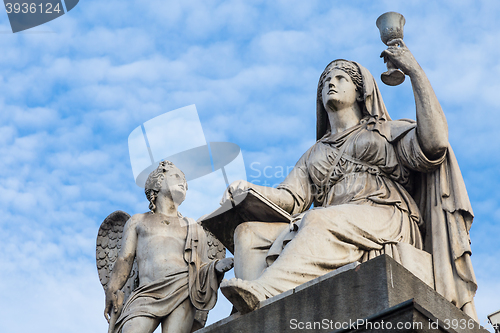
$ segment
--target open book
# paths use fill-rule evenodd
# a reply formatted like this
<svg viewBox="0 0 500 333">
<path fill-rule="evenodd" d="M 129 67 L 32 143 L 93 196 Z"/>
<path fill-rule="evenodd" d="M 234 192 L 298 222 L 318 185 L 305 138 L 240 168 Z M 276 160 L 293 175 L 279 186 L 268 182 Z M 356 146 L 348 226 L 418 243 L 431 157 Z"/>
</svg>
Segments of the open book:
<svg viewBox="0 0 500 333">
<path fill-rule="evenodd" d="M 229 199 L 215 211 L 201 219 L 201 225 L 214 234 L 231 253 L 234 253 L 234 240 L 233 236 L 236 228 L 241 223 L 250 221 L 265 222 L 284 222 L 289 223 L 292 219 L 291 215 L 256 191 L 250 188 L 246 191 L 233 195 L 233 203 Z"/>
</svg>

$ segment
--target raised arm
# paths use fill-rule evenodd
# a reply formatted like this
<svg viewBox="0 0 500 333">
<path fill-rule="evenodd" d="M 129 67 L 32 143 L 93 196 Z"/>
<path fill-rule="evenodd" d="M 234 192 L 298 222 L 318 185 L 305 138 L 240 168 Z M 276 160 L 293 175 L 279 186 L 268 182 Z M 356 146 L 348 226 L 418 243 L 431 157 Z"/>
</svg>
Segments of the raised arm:
<svg viewBox="0 0 500 333">
<path fill-rule="evenodd" d="M 419 144 L 426 156 L 430 159 L 435 159 L 440 157 L 446 152 L 448 145 L 448 128 L 445 116 L 429 81 L 426 75 L 408 48 L 407 48 L 402 39 L 395 39 L 388 44 L 390 47 L 382 52 L 382 56 L 386 57 L 397 67 L 410 77 L 414 94 L 416 106 L 417 136 Z"/>
<path fill-rule="evenodd" d="M 133 265 L 137 244 L 137 234 L 136 230 L 137 218 L 133 217 L 127 221 L 124 227 L 122 238 L 122 246 L 112 271 L 110 279 L 106 292 L 106 297 L 104 315 L 108 322 L 111 311 L 116 311 L 118 304 L 116 304 L 116 292 L 122 288 L 126 282 L 128 278 Z"/>
</svg>

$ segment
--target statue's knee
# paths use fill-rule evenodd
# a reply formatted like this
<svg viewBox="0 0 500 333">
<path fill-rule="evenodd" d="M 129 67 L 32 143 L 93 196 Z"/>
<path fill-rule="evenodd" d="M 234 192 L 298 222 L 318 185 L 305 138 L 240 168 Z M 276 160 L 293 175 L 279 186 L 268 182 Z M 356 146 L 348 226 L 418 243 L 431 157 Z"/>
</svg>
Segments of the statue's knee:
<svg viewBox="0 0 500 333">
<path fill-rule="evenodd" d="M 234 233 L 234 241 L 235 245 L 243 245 L 249 242 L 250 242 L 253 237 L 254 234 L 253 229 L 254 227 L 251 222 L 244 222 L 237 226 Z"/>
<path fill-rule="evenodd" d="M 349 217 L 341 209 L 335 210 L 329 208 L 327 209 L 314 209 L 309 211 L 304 215 L 300 224 L 300 228 L 317 225 L 324 226 L 325 223 L 334 224 L 342 224 L 349 220 Z"/>
<path fill-rule="evenodd" d="M 239 224 L 236 228 L 234 233 L 235 237 L 235 238 L 240 237 L 244 237 L 251 233 L 251 228 L 252 228 L 249 222 L 246 222 Z"/>
<path fill-rule="evenodd" d="M 312 210 L 310 211 L 309 211 L 305 214 L 304 215 L 301 222 L 301 227 L 304 227 L 315 223 L 321 219 L 322 218 L 320 212 L 319 214 L 318 210 Z"/>
</svg>

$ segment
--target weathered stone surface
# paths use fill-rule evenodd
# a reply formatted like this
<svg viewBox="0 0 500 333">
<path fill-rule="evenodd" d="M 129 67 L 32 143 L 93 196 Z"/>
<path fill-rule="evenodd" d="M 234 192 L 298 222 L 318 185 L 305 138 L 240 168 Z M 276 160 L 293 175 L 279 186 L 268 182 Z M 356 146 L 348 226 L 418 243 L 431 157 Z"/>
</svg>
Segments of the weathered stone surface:
<svg viewBox="0 0 500 333">
<path fill-rule="evenodd" d="M 299 287 L 293 290 L 285 297 L 261 303 L 261 308 L 245 315 L 234 315 L 199 331 L 199 333 L 252 333 L 275 332 L 296 332 L 308 325 L 320 324 L 316 328 L 312 327 L 309 331 L 330 332 L 340 329 L 339 332 L 354 332 L 353 326 L 347 328 L 347 324 L 368 318 L 373 323 L 384 321 L 384 323 L 391 322 L 394 328 L 399 323 L 422 323 L 422 327 L 416 326 L 415 332 L 487 332 L 484 328 L 480 328 L 476 322 L 391 258 L 385 255 L 371 260 L 346 271 L 326 279 L 322 277 L 320 282 L 312 280 L 306 288 Z M 356 332 L 385 332 L 367 324 L 359 327 Z M 394 332 L 413 331 L 401 329 Z M 457 325 L 453 326 L 453 319 Z"/>
<path fill-rule="evenodd" d="M 317 126 L 317 141 L 299 160 L 283 181 L 277 187 L 266 187 L 243 180 L 234 181 L 225 191 L 222 201 L 229 208 L 235 199 L 234 194 L 254 191 L 292 216 L 292 220 L 271 218 L 269 214 L 254 207 L 243 212 L 258 210 L 264 216 L 244 219 L 237 227 L 220 219 L 218 224 L 234 242 L 234 268 L 235 278 L 221 283 L 220 290 L 241 314 L 255 310 L 261 302 L 353 262 L 363 262 L 382 254 L 389 255 L 477 321 L 473 299 L 477 285 L 470 257 L 471 253 L 469 231 L 473 218 L 472 209 L 458 164 L 448 141 L 446 117 L 422 68 L 398 34 L 389 33 L 388 48 L 381 53 L 393 73 L 410 76 L 415 99 L 417 122 L 406 120 L 391 120 L 375 79 L 365 67 L 353 61 L 338 59 L 327 65 L 318 82 L 316 104 Z M 380 32 L 402 30 L 403 16 L 391 12 L 379 21 Z"/>
<path fill-rule="evenodd" d="M 396 244 L 400 256 L 401 264 L 412 273 L 432 288 L 434 288 L 433 263 L 432 260 L 432 256 L 430 253 L 417 249 L 409 244 L 401 243 Z"/>
<path fill-rule="evenodd" d="M 182 216 L 178 211 L 178 207 L 185 199 L 187 188 L 187 182 L 183 172 L 168 161 L 161 161 L 158 167 L 148 177 L 145 186 L 151 212 L 132 216 L 120 211 L 114 212 L 106 218 L 100 228 L 96 242 L 96 257 L 99 276 L 105 292 L 106 300 L 104 313 L 109 324 L 108 333 L 127 332 L 139 333 L 150 331 L 148 327 L 156 328 L 160 323 L 164 332 L 189 333 L 194 328 L 204 327 L 208 311 L 215 306 L 219 275 L 233 268 L 233 258 L 224 258 L 225 251 L 218 241 L 193 220 Z"/>
</svg>

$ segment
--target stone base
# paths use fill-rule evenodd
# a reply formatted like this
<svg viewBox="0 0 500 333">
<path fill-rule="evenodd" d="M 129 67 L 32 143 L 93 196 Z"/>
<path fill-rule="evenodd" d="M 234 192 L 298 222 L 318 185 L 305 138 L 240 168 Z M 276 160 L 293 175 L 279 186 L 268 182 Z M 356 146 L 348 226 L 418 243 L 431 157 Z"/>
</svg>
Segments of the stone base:
<svg viewBox="0 0 500 333">
<path fill-rule="evenodd" d="M 362 264 L 351 264 L 261 303 L 261 308 L 246 315 L 235 314 L 196 332 L 201 333 L 250 333 L 285 332 L 407 332 L 488 332 L 476 322 L 391 258 L 384 255 Z"/>
</svg>

